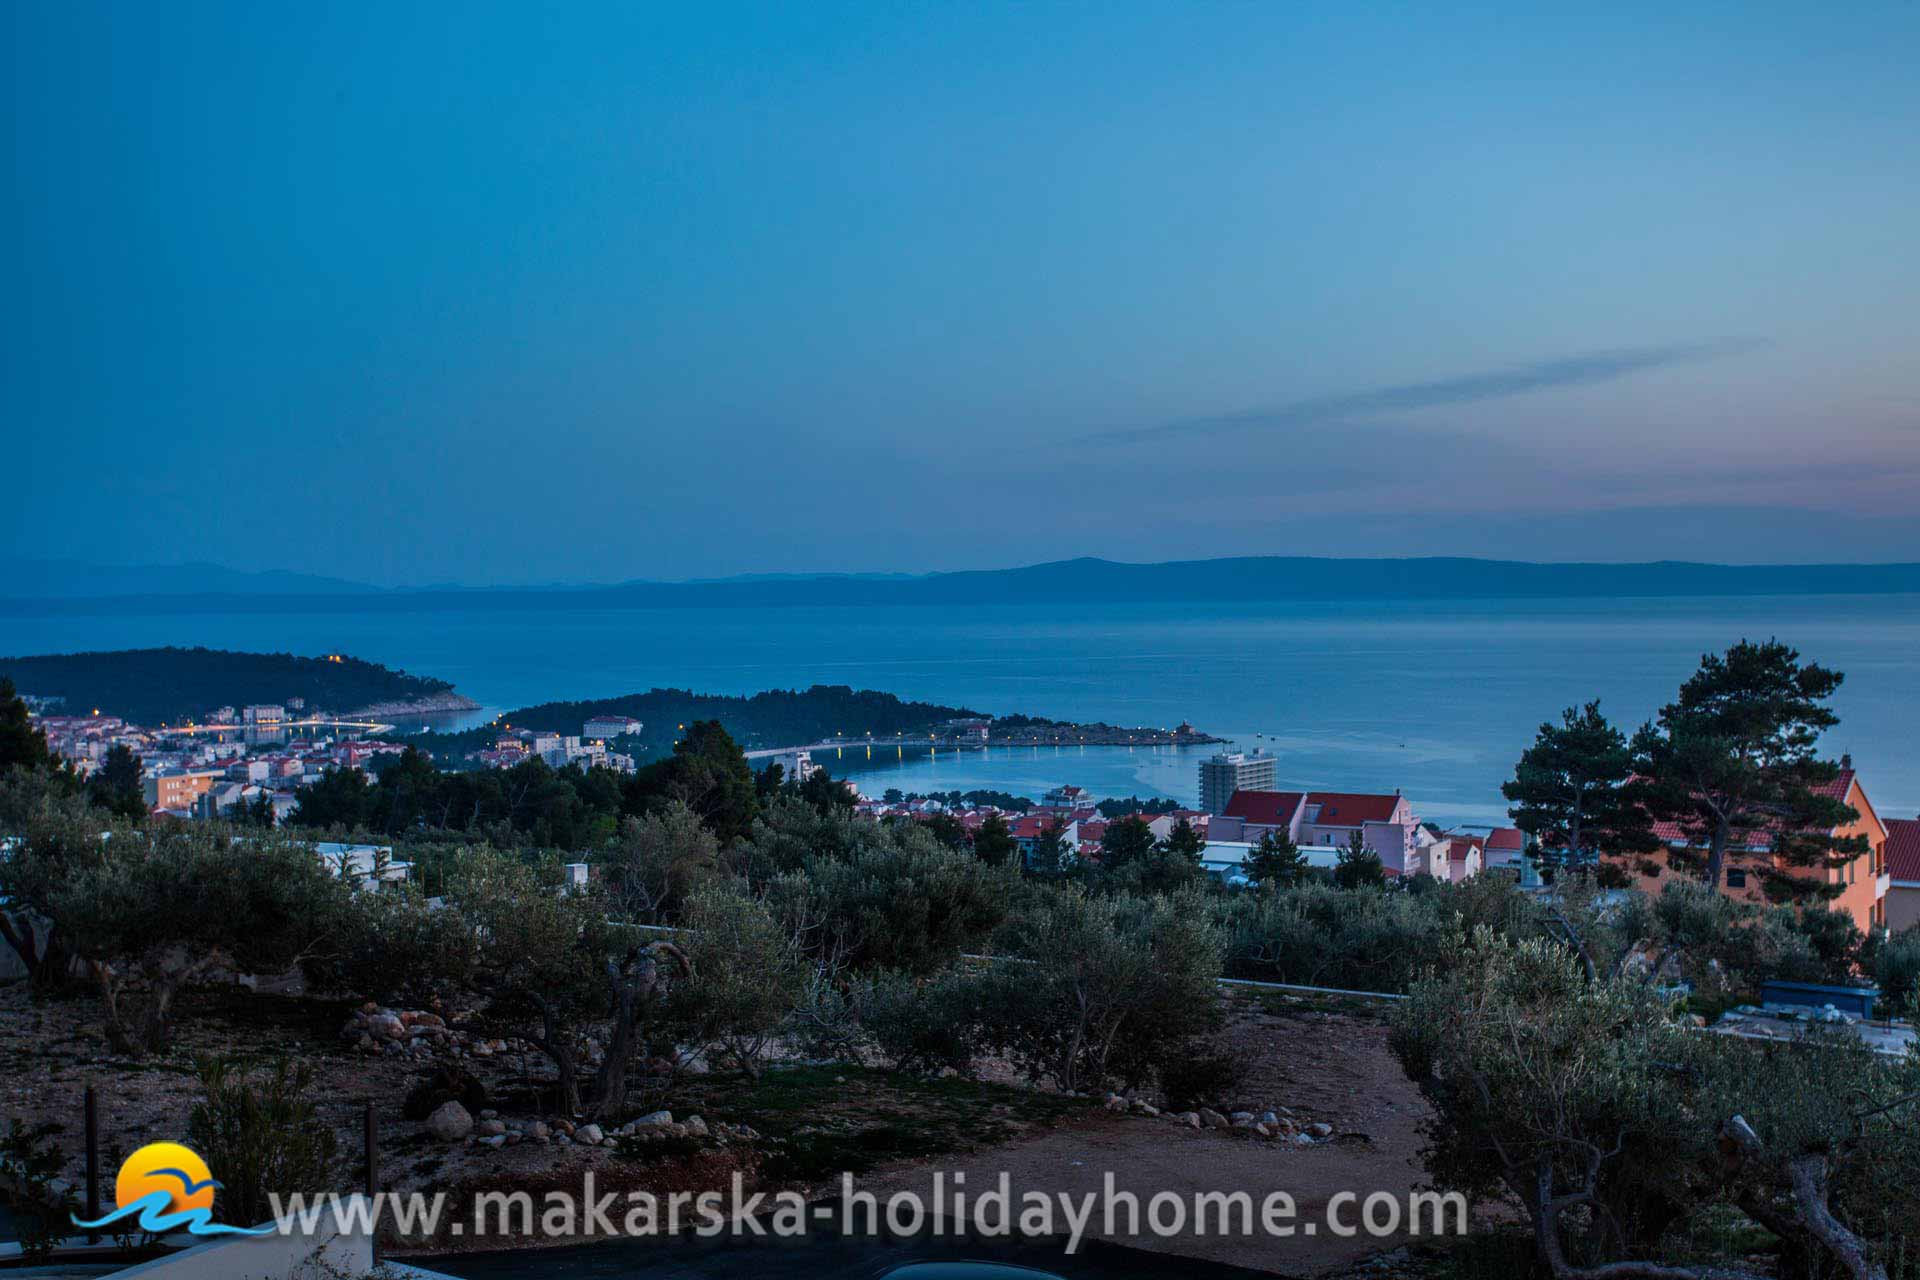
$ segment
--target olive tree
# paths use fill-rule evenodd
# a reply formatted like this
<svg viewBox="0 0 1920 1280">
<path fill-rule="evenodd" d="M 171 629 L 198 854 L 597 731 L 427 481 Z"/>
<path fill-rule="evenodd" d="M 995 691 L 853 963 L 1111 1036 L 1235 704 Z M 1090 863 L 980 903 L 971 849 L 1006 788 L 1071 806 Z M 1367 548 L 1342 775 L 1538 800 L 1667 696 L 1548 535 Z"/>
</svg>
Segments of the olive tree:
<svg viewBox="0 0 1920 1280">
<path fill-rule="evenodd" d="M 627 1072 L 646 1024 L 667 997 L 668 980 L 660 961 L 669 960 L 685 972 L 687 958 L 672 944 L 643 941 L 633 930 L 610 921 L 597 894 L 565 891 L 554 859 L 535 863 L 481 849 L 454 871 L 449 895 L 473 932 L 475 982 L 489 998 L 486 1014 L 509 1034 L 536 1047 L 555 1065 L 559 1108 L 570 1114 L 601 1115 L 625 1102 Z M 588 1034 L 597 1030 L 604 1034 L 604 1054 L 592 1078 L 583 1085 Z"/>
<path fill-rule="evenodd" d="M 1008 956 L 993 968 L 981 994 L 985 1035 L 1035 1079 L 1049 1080 L 1065 1091 L 1085 1090 L 1117 1081 L 1138 1083 L 1150 1078 L 1161 1063 L 1217 1024 L 1221 949 L 1218 935 L 1196 896 L 1142 900 L 1117 895 L 1091 896 L 1075 885 L 1034 897 L 1013 929 Z"/>
<path fill-rule="evenodd" d="M 1667 1238 L 1713 1205 L 1730 1203 L 1784 1241 L 1789 1275 L 1812 1277 L 1833 1266 L 1858 1280 L 1886 1280 L 1885 1258 L 1911 1219 L 1915 1140 L 1894 1113 L 1919 1096 L 1916 1063 L 1882 1061 L 1855 1041 L 1764 1045 L 1697 1033 L 1671 1013 L 1652 986 L 1635 978 L 1594 977 L 1574 952 L 1547 938 L 1513 942 L 1481 927 L 1453 971 L 1418 982 L 1394 1018 L 1391 1047 L 1433 1105 L 1428 1166 L 1438 1184 L 1464 1192 L 1509 1192 L 1525 1211 L 1540 1262 L 1557 1280 L 1701 1280 L 1750 1274 L 1736 1266 L 1674 1262 L 1664 1251 Z"/>
<path fill-rule="evenodd" d="M 221 827 L 204 824 L 166 824 L 139 830 L 118 829 L 71 852 L 64 880 L 47 893 L 47 909 L 67 947 L 82 960 L 101 999 L 108 1038 L 116 1051 L 136 1055 L 168 1048 L 174 1002 L 181 989 L 221 969 L 239 973 L 278 973 L 338 949 L 353 890 L 323 865 L 310 846 L 275 836 L 238 837 Z"/>
</svg>

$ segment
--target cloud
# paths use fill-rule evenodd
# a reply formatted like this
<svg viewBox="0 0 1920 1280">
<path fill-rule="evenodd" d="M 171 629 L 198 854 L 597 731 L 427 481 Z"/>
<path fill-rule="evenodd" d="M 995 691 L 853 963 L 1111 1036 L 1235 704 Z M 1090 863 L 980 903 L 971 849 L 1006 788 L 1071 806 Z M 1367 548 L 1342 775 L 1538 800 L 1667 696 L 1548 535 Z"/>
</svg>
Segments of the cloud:
<svg viewBox="0 0 1920 1280">
<path fill-rule="evenodd" d="M 1084 438 L 1107 442 L 1134 442 L 1188 435 L 1287 428 L 1331 422 L 1385 412 L 1401 412 L 1507 398 L 1547 390 L 1597 384 L 1664 367 L 1710 360 L 1751 351 L 1766 345 L 1764 339 L 1730 338 L 1698 343 L 1604 350 L 1439 380 L 1393 385 L 1303 400 L 1271 408 L 1161 424 L 1150 427 L 1104 431 Z"/>
</svg>

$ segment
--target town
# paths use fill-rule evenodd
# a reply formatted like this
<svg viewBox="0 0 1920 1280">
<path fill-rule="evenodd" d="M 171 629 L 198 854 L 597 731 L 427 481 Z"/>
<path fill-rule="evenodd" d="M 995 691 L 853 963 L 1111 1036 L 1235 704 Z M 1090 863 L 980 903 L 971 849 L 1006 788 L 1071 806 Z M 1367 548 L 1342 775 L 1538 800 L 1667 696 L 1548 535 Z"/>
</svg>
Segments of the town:
<svg viewBox="0 0 1920 1280">
<path fill-rule="evenodd" d="M 1047 850 L 1064 865 L 1099 866 L 1115 823 L 1138 823 L 1152 841 L 1190 840 L 1200 867 L 1221 884 L 1240 889 L 1253 883 L 1248 867 L 1265 841 L 1298 847 L 1305 865 L 1330 874 L 1356 852 L 1376 861 L 1383 880 L 1402 881 L 1421 876 L 1456 883 L 1487 873 L 1504 875 L 1531 892 L 1545 889 L 1532 839 L 1517 826 L 1450 831 L 1421 820 L 1408 795 L 1277 790 L 1279 759 L 1256 749 L 1207 755 L 1197 763 L 1196 806 L 1125 804 L 1065 782 L 1019 808 L 961 798 L 869 796 L 844 779 L 856 813 L 873 820 L 925 823 L 971 846 L 982 830 L 997 822 L 1029 867 Z M 174 726 L 137 726 L 110 715 L 29 714 L 51 750 L 86 778 L 136 770 L 144 813 L 159 819 L 226 819 L 278 826 L 297 816 L 301 790 L 338 769 L 372 776 L 407 745 L 384 736 L 393 726 L 339 719 L 292 696 L 283 703 L 215 707 L 200 720 Z M 1791 873 L 1824 881 L 1826 897 L 1865 933 L 1920 923 L 1920 819 L 1880 818 L 1849 756 L 1825 788 L 1857 816 L 1829 833 L 1835 841 L 1861 840 L 1863 852 L 1845 863 Z M 550 768 L 635 773 L 635 756 L 609 746 L 638 736 L 645 725 L 629 716 L 598 715 L 583 721 L 576 733 L 502 725 L 490 745 L 467 756 L 476 767 L 507 770 L 536 760 Z M 820 771 L 812 752 L 823 745 L 748 751 L 747 759 L 798 784 Z M 1654 893 L 1673 870 L 1664 859 L 1619 856 L 1611 859 L 1617 881 Z M 991 717 L 949 721 L 929 739 L 949 749 L 986 743 Z M 1725 891 L 1746 901 L 1765 902 L 1763 877 L 1736 866 L 1728 870 Z M 1163 740 L 1178 743 L 1217 742 L 1183 723 Z M 1691 841 L 1668 822 L 1664 842 L 1684 851 Z"/>
</svg>

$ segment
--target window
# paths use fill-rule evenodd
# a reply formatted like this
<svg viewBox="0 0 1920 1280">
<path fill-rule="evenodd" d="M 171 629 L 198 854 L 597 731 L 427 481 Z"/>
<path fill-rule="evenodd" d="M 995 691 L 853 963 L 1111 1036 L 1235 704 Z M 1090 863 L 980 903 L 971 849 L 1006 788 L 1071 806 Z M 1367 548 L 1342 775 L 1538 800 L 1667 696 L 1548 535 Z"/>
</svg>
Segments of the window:
<svg viewBox="0 0 1920 1280">
<path fill-rule="evenodd" d="M 1727 888 L 1732 889 L 1741 889 L 1746 887 L 1747 876 L 1744 869 L 1730 868 L 1727 872 Z"/>
</svg>

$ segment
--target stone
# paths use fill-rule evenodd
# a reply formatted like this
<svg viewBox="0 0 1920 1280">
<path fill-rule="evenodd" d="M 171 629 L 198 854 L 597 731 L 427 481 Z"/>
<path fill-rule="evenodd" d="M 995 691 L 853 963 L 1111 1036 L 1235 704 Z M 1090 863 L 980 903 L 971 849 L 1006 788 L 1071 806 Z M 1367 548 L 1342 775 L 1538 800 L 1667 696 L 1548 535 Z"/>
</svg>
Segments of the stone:
<svg viewBox="0 0 1920 1280">
<path fill-rule="evenodd" d="M 711 1134 L 708 1126 L 702 1117 L 696 1115 L 688 1118 L 684 1123 L 685 1131 L 688 1137 L 705 1138 Z"/>
<path fill-rule="evenodd" d="M 448 1101 L 431 1113 L 426 1122 L 429 1132 L 437 1139 L 447 1142 L 455 1142 L 465 1139 L 472 1131 L 474 1123 L 470 1113 L 458 1101 Z"/>
<path fill-rule="evenodd" d="M 548 1125 L 541 1121 L 534 1121 L 527 1129 L 528 1136 L 538 1140 L 546 1140 L 552 1135 Z"/>
<path fill-rule="evenodd" d="M 1271 1126 L 1277 1124 L 1279 1120 L 1278 1116 L 1272 1109 L 1261 1113 L 1257 1118 L 1259 1123 Z"/>
<path fill-rule="evenodd" d="M 476 1131 L 483 1137 L 503 1136 L 508 1130 L 504 1122 L 498 1119 L 482 1119 L 479 1123 Z"/>
<path fill-rule="evenodd" d="M 381 1012 L 370 1016 L 367 1022 L 368 1032 L 376 1038 L 382 1038 L 390 1040 L 397 1040 L 405 1034 L 405 1026 L 398 1017 L 390 1013 Z"/>
<path fill-rule="evenodd" d="M 1103 1104 L 1105 1110 L 1109 1112 L 1125 1112 L 1128 1108 L 1128 1100 L 1118 1094 L 1109 1094 Z"/>
<path fill-rule="evenodd" d="M 506 1144 L 507 1140 L 504 1134 L 480 1137 L 477 1141 L 479 1145 L 495 1149 L 502 1149 Z"/>
<path fill-rule="evenodd" d="M 1297 1146 L 1308 1146 L 1313 1144 L 1313 1139 L 1307 1134 L 1303 1132 L 1294 1135 L 1293 1140 Z"/>
<path fill-rule="evenodd" d="M 1147 1102 L 1136 1100 L 1132 1105 L 1135 1112 L 1140 1115 L 1148 1117 L 1157 1117 L 1160 1113 L 1158 1108 Z"/>
<path fill-rule="evenodd" d="M 572 1144 L 572 1140 L 567 1134 L 561 1133 L 554 1137 L 553 1142 L 557 1145 L 564 1146 L 568 1146 Z"/>
<path fill-rule="evenodd" d="M 1273 1136 L 1274 1132 L 1268 1125 L 1264 1123 L 1256 1122 L 1253 1126 L 1253 1130 L 1258 1137 L 1269 1138 Z"/>
<path fill-rule="evenodd" d="M 673 1113 L 669 1110 L 659 1110 L 638 1118 L 632 1122 L 635 1128 L 652 1127 L 664 1127 L 672 1125 L 674 1121 Z"/>
<path fill-rule="evenodd" d="M 1198 1129 L 1202 1127 L 1200 1117 L 1196 1111 L 1184 1111 L 1172 1117 L 1176 1122 L 1189 1128 Z"/>
<path fill-rule="evenodd" d="M 1201 1108 L 1198 1112 L 1198 1116 L 1203 1126 L 1214 1129 L 1224 1129 L 1229 1127 L 1230 1123 L 1226 1116 L 1210 1108 Z"/>
<path fill-rule="evenodd" d="M 588 1124 L 576 1130 L 575 1135 L 576 1140 L 589 1145 L 596 1145 L 604 1141 L 604 1132 L 598 1124 Z"/>
<path fill-rule="evenodd" d="M 1254 1122 L 1255 1116 L 1249 1111 L 1232 1111 L 1229 1115 L 1230 1123 L 1237 1126 Z"/>
<path fill-rule="evenodd" d="M 478 1112 L 479 1119 L 488 1120 L 498 1118 L 499 1114 L 498 1109 L 486 1108 Z"/>
<path fill-rule="evenodd" d="M 1316 1122 L 1307 1126 L 1307 1132 L 1317 1138 L 1326 1138 L 1332 1136 L 1333 1130 L 1331 1125 L 1323 1122 Z"/>
</svg>

